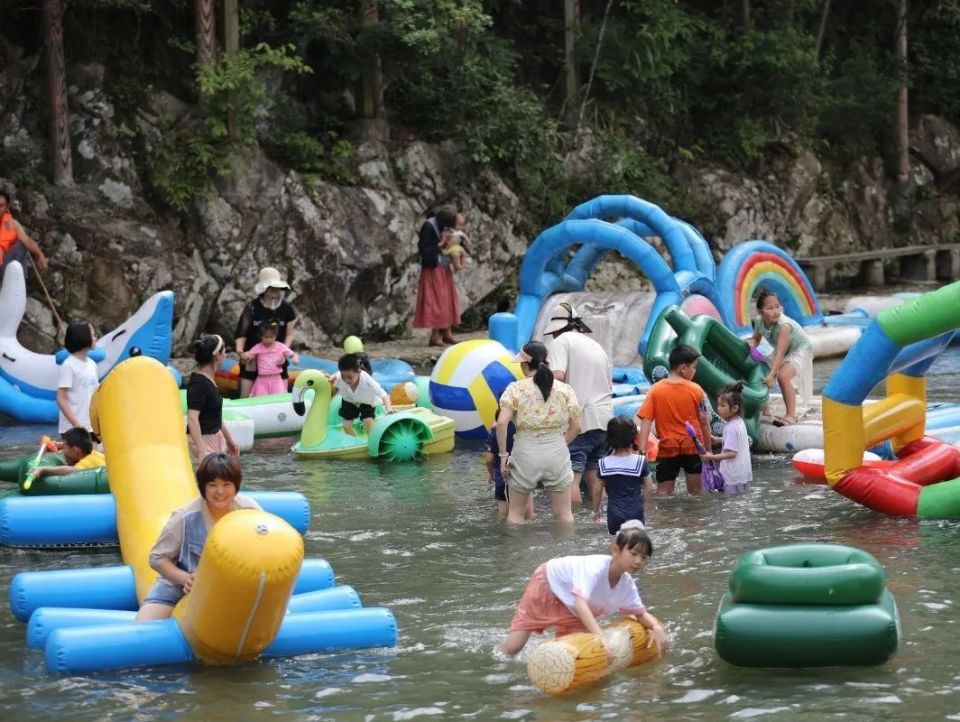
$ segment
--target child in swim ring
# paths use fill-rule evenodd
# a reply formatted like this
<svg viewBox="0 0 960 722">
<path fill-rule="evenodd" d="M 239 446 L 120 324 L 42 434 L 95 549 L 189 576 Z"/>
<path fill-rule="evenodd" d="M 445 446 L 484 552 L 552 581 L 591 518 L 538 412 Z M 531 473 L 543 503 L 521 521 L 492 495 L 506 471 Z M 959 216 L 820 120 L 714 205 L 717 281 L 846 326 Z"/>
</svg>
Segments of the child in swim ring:
<svg viewBox="0 0 960 722">
<path fill-rule="evenodd" d="M 661 657 L 665 653 L 667 640 L 665 632 L 657 619 L 647 611 L 640 597 L 632 575 L 641 570 L 653 551 L 653 545 L 642 523 L 631 519 L 622 525 L 610 546 L 610 555 L 567 556 L 555 558 L 539 566 L 528 583 L 510 626 L 509 634 L 502 644 L 503 651 L 511 656 L 517 654 L 526 644 L 532 632 L 542 633 L 547 628 L 554 628 L 558 637 L 575 632 L 602 633 L 596 618 L 619 611 L 633 616 L 650 631 L 649 645 L 655 644 Z"/>
</svg>

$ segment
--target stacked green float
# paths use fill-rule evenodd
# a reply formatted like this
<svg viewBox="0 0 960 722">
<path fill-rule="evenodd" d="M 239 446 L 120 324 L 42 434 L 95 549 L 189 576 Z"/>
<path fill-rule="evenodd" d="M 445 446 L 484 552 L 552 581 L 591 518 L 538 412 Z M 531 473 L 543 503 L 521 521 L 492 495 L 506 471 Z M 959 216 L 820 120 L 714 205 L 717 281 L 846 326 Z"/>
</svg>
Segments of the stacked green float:
<svg viewBox="0 0 960 722">
<path fill-rule="evenodd" d="M 748 667 L 805 667 L 877 665 L 888 661 L 896 651 L 899 641 L 899 619 L 894 599 L 886 587 L 886 574 L 872 555 L 852 547 L 822 544 L 802 544 L 777 547 L 751 552 L 741 557 L 730 578 L 730 591 L 722 597 L 714 628 L 714 644 L 719 656 L 730 664 Z"/>
<path fill-rule="evenodd" d="M 765 363 L 759 363 L 752 358 L 748 344 L 716 319 L 702 314 L 692 319 L 677 306 L 667 306 L 653 325 L 644 356 L 644 372 L 653 383 L 669 375 L 669 354 L 679 344 L 687 344 L 701 354 L 694 380 L 703 387 L 714 406 L 720 390 L 739 380 L 744 380 L 743 399 L 744 403 L 743 416 L 750 438 L 755 441 L 758 437 L 759 416 L 768 399 L 769 390 L 765 382 L 769 369 Z"/>
</svg>

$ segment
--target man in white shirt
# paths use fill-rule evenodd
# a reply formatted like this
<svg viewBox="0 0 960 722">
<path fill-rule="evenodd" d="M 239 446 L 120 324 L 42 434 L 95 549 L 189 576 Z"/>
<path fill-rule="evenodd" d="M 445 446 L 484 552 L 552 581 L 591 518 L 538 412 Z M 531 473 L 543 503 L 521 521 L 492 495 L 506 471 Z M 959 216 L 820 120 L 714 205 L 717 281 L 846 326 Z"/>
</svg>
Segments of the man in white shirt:
<svg viewBox="0 0 960 722">
<path fill-rule="evenodd" d="M 548 360 L 555 378 L 568 384 L 573 388 L 581 408 L 581 433 L 570 443 L 569 448 L 574 477 L 572 498 L 575 503 L 581 501 L 580 480 L 585 474 L 591 498 L 602 493 L 602 485 L 597 477 L 598 462 L 605 455 L 607 423 L 614 417 L 612 401 L 612 361 L 601 345 L 586 335 L 592 332 L 568 302 L 555 306 L 543 333 L 555 339 L 548 349 Z"/>
</svg>

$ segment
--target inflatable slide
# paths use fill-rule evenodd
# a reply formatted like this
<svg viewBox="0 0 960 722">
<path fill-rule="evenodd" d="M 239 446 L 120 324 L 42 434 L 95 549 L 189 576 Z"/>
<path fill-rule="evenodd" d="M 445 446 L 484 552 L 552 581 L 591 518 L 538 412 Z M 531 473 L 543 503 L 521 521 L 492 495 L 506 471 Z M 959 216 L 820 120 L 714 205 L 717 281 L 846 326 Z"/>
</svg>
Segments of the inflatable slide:
<svg viewBox="0 0 960 722">
<path fill-rule="evenodd" d="M 519 298 L 513 312 L 493 314 L 489 322 L 489 336 L 513 351 L 532 338 L 541 338 L 546 315 L 557 302 L 569 301 L 582 310 L 589 326 L 596 326 L 595 338 L 608 349 L 617 365 L 639 366 L 655 321 L 668 305 L 677 305 L 691 317 L 704 314 L 718 319 L 739 335 L 749 334 L 753 298 L 760 285 L 778 292 L 787 314 L 805 326 L 813 341 L 816 356 L 841 355 L 860 337 L 865 312 L 825 318 L 809 279 L 791 256 L 771 243 L 756 240 L 737 244 L 717 267 L 709 244 L 692 225 L 671 216 L 654 204 L 631 196 L 600 196 L 573 209 L 564 220 L 541 233 L 530 245 L 519 272 Z M 637 293 L 585 293 L 586 282 L 603 256 L 613 249 L 632 262 L 651 283 L 652 291 Z M 650 241 L 659 238 L 671 262 Z"/>
</svg>

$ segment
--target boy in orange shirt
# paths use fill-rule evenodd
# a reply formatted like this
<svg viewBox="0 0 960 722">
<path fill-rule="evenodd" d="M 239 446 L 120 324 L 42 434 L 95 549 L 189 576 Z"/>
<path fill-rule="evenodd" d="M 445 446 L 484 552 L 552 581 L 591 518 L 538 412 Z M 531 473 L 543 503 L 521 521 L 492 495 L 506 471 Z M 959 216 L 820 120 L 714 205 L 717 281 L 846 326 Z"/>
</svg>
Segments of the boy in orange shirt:
<svg viewBox="0 0 960 722">
<path fill-rule="evenodd" d="M 692 381 L 700 354 L 689 345 L 679 344 L 670 352 L 669 361 L 671 369 L 669 376 L 653 385 L 637 414 L 640 420 L 639 449 L 645 450 L 652 424 L 655 423 L 659 444 L 656 472 L 657 496 L 672 495 L 681 467 L 684 471 L 688 494 L 701 493 L 701 460 L 693 441 L 685 429 L 684 422 L 688 421 L 700 430 L 702 443 L 709 449 L 711 443 L 710 408 L 704 389 Z"/>
</svg>

